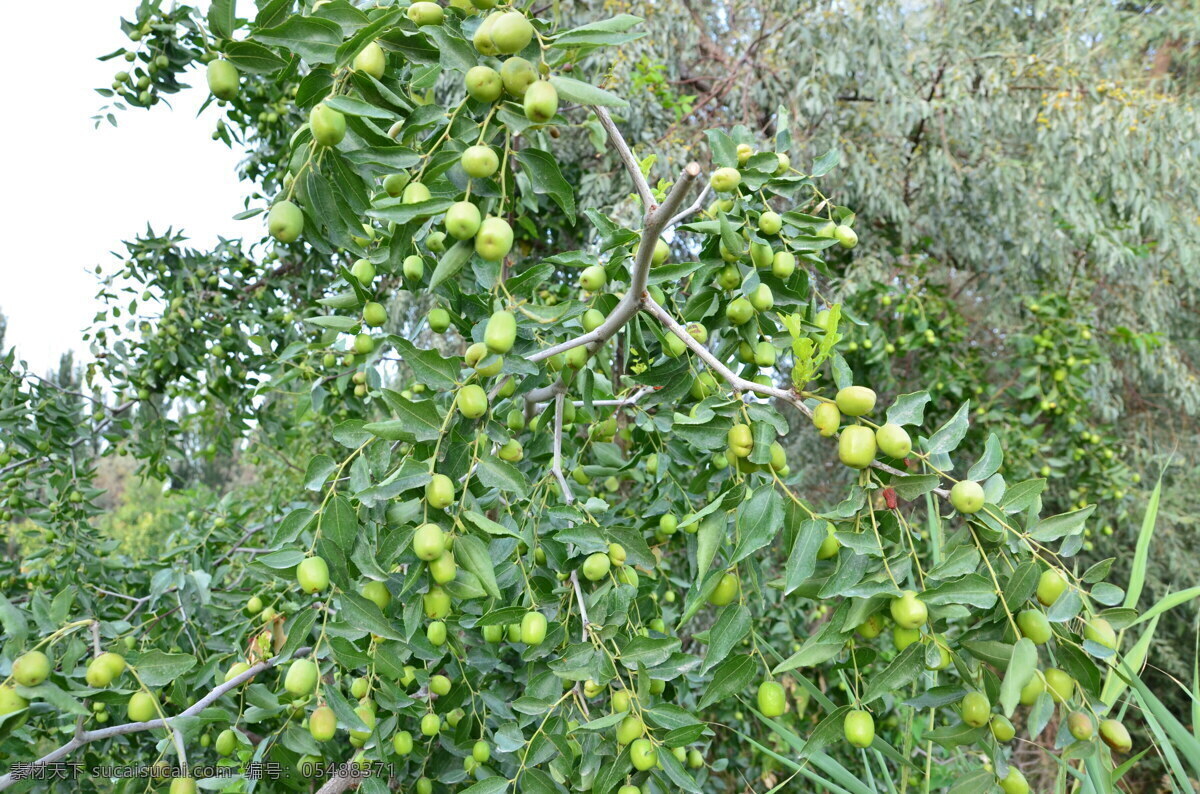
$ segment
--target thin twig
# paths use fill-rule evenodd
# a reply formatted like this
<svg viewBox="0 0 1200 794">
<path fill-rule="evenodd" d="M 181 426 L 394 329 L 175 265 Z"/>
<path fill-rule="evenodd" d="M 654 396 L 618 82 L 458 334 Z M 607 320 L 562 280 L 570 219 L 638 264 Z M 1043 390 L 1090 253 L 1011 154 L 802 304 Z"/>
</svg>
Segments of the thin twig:
<svg viewBox="0 0 1200 794">
<path fill-rule="evenodd" d="M 574 501 L 573 493 L 562 471 L 562 448 L 564 395 L 560 391 L 555 398 L 555 420 L 553 438 L 553 453 L 552 470 L 560 485 L 565 503 L 569 505 Z"/>
<path fill-rule="evenodd" d="M 597 106 L 593 109 L 632 178 L 637 192 L 642 201 L 644 211 L 649 212 L 655 208 L 653 194 L 637 160 L 624 138 L 617 128 L 606 108 Z"/>
</svg>

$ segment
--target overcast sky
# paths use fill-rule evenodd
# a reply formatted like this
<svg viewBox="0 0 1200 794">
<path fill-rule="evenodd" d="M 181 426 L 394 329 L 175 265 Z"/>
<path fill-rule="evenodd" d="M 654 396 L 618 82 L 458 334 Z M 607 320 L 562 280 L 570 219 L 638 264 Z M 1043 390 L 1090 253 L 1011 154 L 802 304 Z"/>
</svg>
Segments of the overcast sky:
<svg viewBox="0 0 1200 794">
<path fill-rule="evenodd" d="M 0 150 L 5 153 L 0 219 L 5 244 L 0 264 L 0 310 L 9 320 L 5 349 L 12 346 L 38 373 L 52 367 L 65 350 L 87 353 L 81 334 L 97 312 L 95 265 L 114 268 L 121 240 L 132 238 L 150 222 L 156 230 L 175 225 L 200 247 L 215 241 L 218 235 L 235 236 L 259 232 L 253 221 L 234 222 L 244 190 L 234 175 L 238 154 L 210 138 L 220 111 L 215 106 L 196 116 L 205 94 L 203 73 L 188 82 L 201 88 L 171 97 L 172 109 L 161 103 L 151 110 L 128 110 L 118 116 L 118 128 L 105 123 L 95 130 L 91 119 L 106 100 L 93 89 L 109 85 L 124 61 L 99 62 L 95 58 L 128 43 L 118 26 L 119 16 L 132 14 L 136 0 L 79 0 L 54 6 L 62 15 L 49 39 L 37 32 L 47 30 L 47 4 L 0 1 L 0 29 L 9 33 L 0 53 L 0 73 L 8 75 L 5 119 L 0 126 Z"/>
</svg>

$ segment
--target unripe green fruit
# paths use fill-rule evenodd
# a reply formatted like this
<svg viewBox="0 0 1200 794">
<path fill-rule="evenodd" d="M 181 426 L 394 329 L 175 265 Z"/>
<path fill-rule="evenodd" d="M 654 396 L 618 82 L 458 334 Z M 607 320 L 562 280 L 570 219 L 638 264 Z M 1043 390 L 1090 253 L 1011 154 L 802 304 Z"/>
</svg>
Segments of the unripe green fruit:
<svg viewBox="0 0 1200 794">
<path fill-rule="evenodd" d="M 787 701 L 784 689 L 781 684 L 775 681 L 763 681 L 759 686 L 757 692 L 757 703 L 758 709 L 765 717 L 772 718 L 780 716 L 787 711 Z"/>
<path fill-rule="evenodd" d="M 500 15 L 493 24 L 490 30 L 490 35 L 493 45 L 499 53 L 511 55 L 521 51 L 530 43 L 534 34 L 533 26 L 522 12 L 511 11 Z"/>
<path fill-rule="evenodd" d="M 638 786 L 630 784 L 621 786 L 617 794 L 642 794 L 642 790 Z"/>
<path fill-rule="evenodd" d="M 875 458 L 876 450 L 875 434 L 868 428 L 860 425 L 854 425 L 844 429 L 839 439 L 839 458 L 843 464 L 852 468 L 861 469 L 868 467 Z"/>
<path fill-rule="evenodd" d="M 871 745 L 875 736 L 874 721 L 872 716 L 868 711 L 855 709 L 848 712 L 844 719 L 843 729 L 846 740 L 854 747 L 865 748 Z"/>
<path fill-rule="evenodd" d="M 513 240 L 513 231 L 507 222 L 501 218 L 495 217 L 488 217 L 483 220 L 475 239 L 475 249 L 477 254 L 487 261 L 496 262 L 502 261 L 512 248 Z"/>
<path fill-rule="evenodd" d="M 432 197 L 429 188 L 421 182 L 411 182 L 404 187 L 401 195 L 403 204 L 415 204 L 429 201 Z"/>
<path fill-rule="evenodd" d="M 313 107 L 309 116 L 309 124 L 314 140 L 319 144 L 325 146 L 335 146 L 344 139 L 346 131 L 346 120 L 343 114 L 321 103 Z"/>
<path fill-rule="evenodd" d="M 251 615 L 255 615 L 261 612 L 264 606 L 260 597 L 256 595 L 248 599 L 245 609 Z"/>
<path fill-rule="evenodd" d="M 155 718 L 157 712 L 157 699 L 149 693 L 143 691 L 139 691 L 130 696 L 127 706 L 127 714 L 130 722 L 145 722 Z"/>
<path fill-rule="evenodd" d="M 639 738 L 630 744 L 629 748 L 630 760 L 636 770 L 641 771 L 647 771 L 658 764 L 657 750 L 649 740 L 644 738 Z"/>
<path fill-rule="evenodd" d="M 850 386 L 839 390 L 835 398 L 836 405 L 842 414 L 853 417 L 864 416 L 872 411 L 876 402 L 876 395 L 874 391 L 866 387 L 860 386 Z"/>
<path fill-rule="evenodd" d="M 284 688 L 293 695 L 300 696 L 311 694 L 315 689 L 319 675 L 319 670 L 315 662 L 309 659 L 300 659 L 293 662 L 289 668 L 285 677 Z"/>
<path fill-rule="evenodd" d="M 441 725 L 441 721 L 437 714 L 428 713 L 422 717 L 420 724 L 420 729 L 423 736 L 430 737 L 437 735 L 440 730 Z"/>
<path fill-rule="evenodd" d="M 526 117 L 532 122 L 542 124 L 546 123 L 553 119 L 557 112 L 559 103 L 558 94 L 553 84 L 544 80 L 539 80 L 528 87 L 525 93 L 523 103 Z"/>
<path fill-rule="evenodd" d="M 491 103 L 499 99 L 502 94 L 504 86 L 500 74 L 488 66 L 479 65 L 471 68 L 467 73 L 465 79 L 465 87 L 471 98 L 478 101 Z"/>
<path fill-rule="evenodd" d="M 309 594 L 320 592 L 326 589 L 329 584 L 329 569 L 324 559 L 318 556 L 304 558 L 297 566 L 296 573 L 297 581 L 302 591 Z"/>
<path fill-rule="evenodd" d="M 892 423 L 887 423 L 876 429 L 876 440 L 878 448 L 887 456 L 898 459 L 903 459 L 911 453 L 912 443 L 909 434 L 899 425 Z"/>
<path fill-rule="evenodd" d="M 523 446 L 517 439 L 510 439 L 498 450 L 497 454 L 503 460 L 510 462 L 518 462 L 523 459 Z"/>
<path fill-rule="evenodd" d="M 353 345 L 353 348 L 356 353 L 363 355 L 369 354 L 374 348 L 374 339 L 368 334 L 364 333 L 360 333 L 356 335 Z"/>
<path fill-rule="evenodd" d="M 708 598 L 709 603 L 714 606 L 724 606 L 732 602 L 738 593 L 739 587 L 739 583 L 737 577 L 731 573 L 726 573 L 722 577 Z"/>
<path fill-rule="evenodd" d="M 445 645 L 447 638 L 447 628 L 445 623 L 441 621 L 432 621 L 426 628 L 426 637 L 432 646 L 439 647 Z"/>
<path fill-rule="evenodd" d="M 382 610 L 387 608 L 391 600 L 391 594 L 384 582 L 372 580 L 364 584 L 361 589 L 361 593 L 364 597 L 373 602 Z"/>
<path fill-rule="evenodd" d="M 751 261 L 755 268 L 760 269 L 766 268 L 771 266 L 773 262 L 774 253 L 770 245 L 756 242 L 752 242 L 750 246 Z"/>
<path fill-rule="evenodd" d="M 11 676 L 18 684 L 28 687 L 33 687 L 42 683 L 49 676 L 52 666 L 48 657 L 41 651 L 33 650 L 21 655 L 13 662 Z"/>
<path fill-rule="evenodd" d="M 1095 731 L 1095 727 L 1090 717 L 1084 712 L 1077 711 L 1071 713 L 1068 717 L 1068 725 L 1069 731 L 1074 738 L 1081 741 L 1090 740 L 1094 735 Z"/>
<path fill-rule="evenodd" d="M 456 578 L 457 572 L 457 564 L 453 554 L 449 551 L 446 551 L 438 557 L 429 563 L 429 572 L 434 581 L 438 584 L 447 584 L 451 582 Z"/>
<path fill-rule="evenodd" d="M 177 777 L 172 779 L 169 788 L 169 794 L 196 794 L 197 788 L 195 779 L 190 777 Z"/>
<path fill-rule="evenodd" d="M 224 677 L 224 682 L 227 683 L 235 679 L 250 669 L 250 665 L 245 662 L 237 662 L 231 666 Z"/>
<path fill-rule="evenodd" d="M 1099 617 L 1094 617 L 1085 624 L 1084 633 L 1084 638 L 1109 649 L 1116 650 L 1118 642 L 1116 632 L 1112 626 L 1106 619 Z"/>
<path fill-rule="evenodd" d="M 772 367 L 776 364 L 777 352 L 773 344 L 767 341 L 760 341 L 755 346 L 753 350 L 753 363 L 761 367 Z"/>
<path fill-rule="evenodd" d="M 826 535 L 819 547 L 817 553 L 817 560 L 824 560 L 835 556 L 840 548 L 840 544 L 835 536 L 836 529 L 832 523 L 826 524 Z"/>
<path fill-rule="evenodd" d="M 481 417 L 487 412 L 488 404 L 486 392 L 479 386 L 475 384 L 468 384 L 460 388 L 456 401 L 459 412 L 468 419 L 477 419 Z"/>
<path fill-rule="evenodd" d="M 365 698 L 369 691 L 369 681 L 363 677 L 358 677 L 351 682 L 350 693 L 354 698 L 359 699 Z"/>
<path fill-rule="evenodd" d="M 501 310 L 493 313 L 489 319 L 485 329 L 484 340 L 488 350 L 500 354 L 505 354 L 512 350 L 516 337 L 516 318 L 511 312 Z"/>
<path fill-rule="evenodd" d="M 387 311 L 380 303 L 371 301 L 365 304 L 363 312 L 363 320 L 366 325 L 370 327 L 380 327 L 387 321 Z"/>
<path fill-rule="evenodd" d="M 774 305 L 774 299 L 772 291 L 768 285 L 760 283 L 749 296 L 749 300 L 754 309 L 759 312 L 769 311 Z"/>
<path fill-rule="evenodd" d="M 666 262 L 670 254 L 670 246 L 663 240 L 659 238 L 656 242 L 654 252 L 652 256 L 652 266 L 657 266 Z"/>
<path fill-rule="evenodd" d="M 914 643 L 919 641 L 921 637 L 920 631 L 916 629 L 905 628 L 897 625 L 893 627 L 892 633 L 894 645 L 898 651 L 902 651 Z"/>
<path fill-rule="evenodd" d="M 393 748 L 396 754 L 402 756 L 406 756 L 412 752 L 414 744 L 412 734 L 408 731 L 398 731 L 393 738 Z"/>
<path fill-rule="evenodd" d="M 207 82 L 211 93 L 219 99 L 228 101 L 236 97 L 239 87 L 239 73 L 235 66 L 228 61 L 221 59 L 210 61 L 206 71 Z"/>
<path fill-rule="evenodd" d="M 746 298 L 738 297 L 728 304 L 726 310 L 726 317 L 731 324 L 737 326 L 743 325 L 751 319 L 754 315 L 754 307 Z"/>
<path fill-rule="evenodd" d="M 593 265 L 584 269 L 579 280 L 579 284 L 581 288 L 590 292 L 595 292 L 603 288 L 607 281 L 607 275 L 604 268 L 599 265 Z"/>
<path fill-rule="evenodd" d="M 1052 629 L 1045 614 L 1038 610 L 1031 609 L 1022 611 L 1017 617 L 1017 623 L 1022 636 L 1028 638 L 1036 645 L 1045 644 L 1052 636 Z"/>
<path fill-rule="evenodd" d="M 850 249 L 854 248 L 858 242 L 858 238 L 857 234 L 851 227 L 839 224 L 835 228 L 833 234 L 843 248 Z"/>
<path fill-rule="evenodd" d="M 416 789 L 417 794 L 432 794 L 433 789 L 432 785 L 432 781 L 425 777 L 420 777 L 417 782 Z"/>
<path fill-rule="evenodd" d="M 431 561 L 441 556 L 446 550 L 445 533 L 436 523 L 424 523 L 418 527 L 414 534 L 412 542 L 413 551 L 420 560 Z"/>
<path fill-rule="evenodd" d="M 407 10 L 407 18 L 418 26 L 424 26 L 441 25 L 444 18 L 444 11 L 437 3 L 422 1 L 413 3 Z"/>
<path fill-rule="evenodd" d="M 616 729 L 616 739 L 619 745 L 626 745 L 642 737 L 645 731 L 645 727 L 642 720 L 638 717 L 634 715 L 629 715 L 620 721 Z"/>
<path fill-rule="evenodd" d="M 717 274 L 716 281 L 718 286 L 728 291 L 732 291 L 741 285 L 742 281 L 742 276 L 740 270 L 736 264 L 730 263 L 723 267 Z"/>
<path fill-rule="evenodd" d="M 1004 794 L 1028 794 L 1030 790 L 1028 783 L 1020 770 L 1015 767 L 1010 765 L 1004 778 L 1000 779 L 999 784 Z"/>
<path fill-rule="evenodd" d="M 222 757 L 230 755 L 236 749 L 237 743 L 236 735 L 233 729 L 224 729 L 217 737 L 214 744 L 215 751 Z"/>
<path fill-rule="evenodd" d="M 1074 679 L 1062 670 L 1055 668 L 1046 669 L 1044 674 L 1046 690 L 1050 693 L 1055 703 L 1063 703 L 1070 700 L 1074 693 L 1075 685 Z"/>
<path fill-rule="evenodd" d="M 504 627 L 497 625 L 490 625 L 482 627 L 482 634 L 485 642 L 494 644 L 502 641 L 504 633 Z"/>
<path fill-rule="evenodd" d="M 472 238 L 479 230 L 482 220 L 482 216 L 478 207 L 468 201 L 461 201 L 454 204 L 446 211 L 445 220 L 445 227 L 450 236 L 458 240 L 464 240 Z"/>
<path fill-rule="evenodd" d="M 547 619 L 543 613 L 536 611 L 529 611 L 522 617 L 519 634 L 520 641 L 528 645 L 534 646 L 539 645 L 544 641 L 547 630 Z"/>
<path fill-rule="evenodd" d="M 787 279 L 794 273 L 796 265 L 796 259 L 794 255 L 787 251 L 780 251 L 775 253 L 772 259 L 771 267 L 773 275 L 781 279 Z"/>
<path fill-rule="evenodd" d="M 1040 677 L 1034 676 L 1021 690 L 1019 698 L 1021 705 L 1032 706 L 1045 689 L 1045 685 Z"/>
<path fill-rule="evenodd" d="M 964 723 L 973 727 L 981 727 L 987 723 L 990 718 L 991 705 L 986 696 L 980 692 L 974 691 L 966 694 L 960 702 L 960 709 Z"/>
<path fill-rule="evenodd" d="M 1050 568 L 1041 573 L 1036 592 L 1037 600 L 1044 606 L 1050 606 L 1054 604 L 1067 588 L 1067 582 L 1056 569 Z"/>
<path fill-rule="evenodd" d="M 377 79 L 382 79 L 386 66 L 386 55 L 381 47 L 375 42 L 371 42 L 364 47 L 353 60 L 353 70 L 367 73 Z"/>
<path fill-rule="evenodd" d="M 337 727 L 337 719 L 335 714 L 329 706 L 318 706 L 309 717 L 309 731 L 315 741 L 322 742 L 330 740 L 335 735 Z"/>
<path fill-rule="evenodd" d="M 865 639 L 873 639 L 877 637 L 882 633 L 884 626 L 883 619 L 878 615 L 871 615 L 861 624 L 857 627 L 856 631 Z"/>
<path fill-rule="evenodd" d="M 471 178 L 489 178 L 499 170 L 499 159 L 494 149 L 485 145 L 474 145 L 465 149 L 459 161 L 463 169 Z"/>
<path fill-rule="evenodd" d="M 605 317 L 603 313 L 596 309 L 590 309 L 586 311 L 581 319 L 581 323 L 585 331 L 589 332 L 603 324 Z"/>
<path fill-rule="evenodd" d="M 487 742 L 482 740 L 477 740 L 472 748 L 472 758 L 479 764 L 485 763 L 491 758 L 491 749 Z"/>
<path fill-rule="evenodd" d="M 766 235 L 775 235 L 782 229 L 782 217 L 777 213 L 770 210 L 759 215 L 758 224 L 759 231 Z"/>
<path fill-rule="evenodd" d="M 1099 724 L 1099 733 L 1102 740 L 1113 750 L 1124 753 L 1129 752 L 1132 747 L 1132 741 L 1129 732 L 1121 722 L 1115 719 L 1106 719 Z"/>
<path fill-rule="evenodd" d="M 284 243 L 291 243 L 298 239 L 303 229 L 304 221 L 303 213 L 297 205 L 286 199 L 273 204 L 268 214 L 267 224 L 269 234 L 277 240 Z"/>
<path fill-rule="evenodd" d="M 836 404 L 822 402 L 814 409 L 813 418 L 814 425 L 823 437 L 832 437 L 837 434 L 841 421 L 841 413 Z"/>
<path fill-rule="evenodd" d="M 909 590 L 904 592 L 900 598 L 893 599 L 890 604 L 890 614 L 898 626 L 908 629 L 918 629 L 928 621 L 928 610 L 924 602 L 920 600 L 914 591 Z"/>
<path fill-rule="evenodd" d="M 447 676 L 438 674 L 430 677 L 429 682 L 429 690 L 435 694 L 441 696 L 445 696 L 449 694 L 451 690 L 452 684 L 450 680 Z"/>
<path fill-rule="evenodd" d="M 1002 715 L 996 714 L 991 717 L 989 724 L 991 732 L 998 742 L 1005 743 L 1012 740 L 1015 735 L 1015 728 L 1010 720 Z"/>
<path fill-rule="evenodd" d="M 596 552 L 587 557 L 582 566 L 582 570 L 584 577 L 590 581 L 598 581 L 606 576 L 609 572 L 611 567 L 611 563 L 607 555 L 601 552 Z"/>
<path fill-rule="evenodd" d="M 732 193 L 737 189 L 741 181 L 741 174 L 737 169 L 729 167 L 723 167 L 714 171 L 710 178 L 710 183 L 714 191 L 721 193 Z"/>
<path fill-rule="evenodd" d="M 985 498 L 982 486 L 976 482 L 964 479 L 953 486 L 950 493 L 950 500 L 953 507 L 960 512 L 966 514 L 974 514 L 983 508 Z"/>
<path fill-rule="evenodd" d="M 362 286 L 369 286 L 373 281 L 376 275 L 376 269 L 373 263 L 366 259 L 359 259 L 352 265 L 351 272 L 352 276 L 357 279 Z"/>
<path fill-rule="evenodd" d="M 736 457 L 743 458 L 748 457 L 752 450 L 753 443 L 752 432 L 750 426 L 743 423 L 733 424 L 727 434 L 727 440 L 730 450 Z"/>
<path fill-rule="evenodd" d="M 503 90 L 515 98 L 523 100 L 528 88 L 538 80 L 538 73 L 534 66 L 527 60 L 518 56 L 514 56 L 504 61 L 501 67 L 500 74 Z"/>
<path fill-rule="evenodd" d="M 436 307 L 431 309 L 428 315 L 429 328 L 436 333 L 443 333 L 449 328 L 451 321 L 450 315 L 447 310 L 441 307 Z"/>
</svg>

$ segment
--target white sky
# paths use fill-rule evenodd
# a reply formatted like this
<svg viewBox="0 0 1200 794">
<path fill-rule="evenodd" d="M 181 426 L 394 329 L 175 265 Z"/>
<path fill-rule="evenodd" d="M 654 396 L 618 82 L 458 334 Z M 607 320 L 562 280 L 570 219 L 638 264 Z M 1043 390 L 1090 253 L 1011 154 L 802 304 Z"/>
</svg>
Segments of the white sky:
<svg viewBox="0 0 1200 794">
<path fill-rule="evenodd" d="M 91 118 L 107 100 L 93 90 L 110 84 L 115 73 L 127 66 L 121 58 L 102 63 L 95 59 L 127 43 L 118 26 L 120 15 L 131 15 L 137 0 L 75 0 L 63 6 L 65 25 L 56 26 L 52 41 L 35 33 L 46 26 L 46 4 L 0 1 L 0 29 L 10 34 L 0 52 L 0 73 L 8 75 L 5 120 L 0 126 L 0 150 L 5 153 L 0 231 L 5 243 L 0 263 L 0 310 L 9 319 L 4 348 L 13 347 L 39 373 L 53 367 L 66 349 L 87 355 L 81 335 L 97 311 L 95 265 L 113 268 L 118 261 L 110 254 L 151 223 L 157 232 L 171 225 L 184 230 L 194 244 L 205 247 L 220 235 L 228 237 L 259 233 L 254 221 L 233 221 L 245 189 L 234 175 L 239 153 L 210 138 L 220 111 L 212 106 L 198 119 L 195 114 L 206 94 L 202 72 L 187 82 L 198 88 L 170 97 L 172 109 L 161 103 L 148 111 L 135 108 L 118 115 L 118 128 L 105 123 L 95 130 Z"/>
</svg>

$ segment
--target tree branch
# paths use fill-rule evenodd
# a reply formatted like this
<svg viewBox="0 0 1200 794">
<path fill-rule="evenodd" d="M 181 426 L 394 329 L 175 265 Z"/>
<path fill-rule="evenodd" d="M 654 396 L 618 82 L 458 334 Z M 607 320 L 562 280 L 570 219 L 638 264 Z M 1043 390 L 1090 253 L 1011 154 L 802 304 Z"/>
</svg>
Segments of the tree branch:
<svg viewBox="0 0 1200 794">
<path fill-rule="evenodd" d="M 575 500 L 570 487 L 563 473 L 561 464 L 562 458 L 563 417 L 564 399 L 564 394 L 560 391 L 555 397 L 555 418 L 553 434 L 553 448 L 552 471 L 559 483 L 562 491 L 564 501 L 569 505 Z"/>
<path fill-rule="evenodd" d="M 280 660 L 277 656 L 249 667 L 246 671 L 227 682 L 223 682 L 183 712 L 170 718 L 123 724 L 95 730 L 79 732 L 68 742 L 21 769 L 23 773 L 30 773 L 35 769 L 54 762 L 69 755 L 78 749 L 92 742 L 118 736 L 166 727 L 172 730 L 176 721 L 198 714 L 227 692 L 241 685 L 259 673 L 274 667 Z M 12 772 L 0 776 L 0 791 L 7 789 L 17 781 Z M 291 658 L 298 658 L 308 655 L 312 648 L 306 647 L 297 650 Z"/>
<path fill-rule="evenodd" d="M 606 108 L 595 105 L 593 108 L 610 141 L 616 149 L 635 185 L 636 190 L 643 204 L 644 211 L 648 213 L 656 207 L 652 192 L 639 163 L 613 121 Z"/>
</svg>

